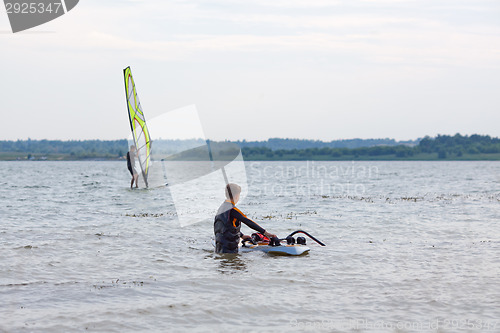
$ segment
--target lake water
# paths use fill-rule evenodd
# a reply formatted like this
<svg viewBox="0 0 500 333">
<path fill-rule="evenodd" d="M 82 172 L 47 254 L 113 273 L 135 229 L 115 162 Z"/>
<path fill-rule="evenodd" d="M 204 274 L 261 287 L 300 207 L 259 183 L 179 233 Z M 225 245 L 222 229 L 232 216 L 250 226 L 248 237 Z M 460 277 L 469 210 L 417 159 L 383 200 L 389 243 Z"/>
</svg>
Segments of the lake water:
<svg viewBox="0 0 500 333">
<path fill-rule="evenodd" d="M 309 240 L 310 254 L 299 257 L 270 256 L 263 253 L 247 253 L 232 257 L 214 255 L 210 239 L 213 233 L 213 221 L 180 227 L 168 189 L 129 190 L 130 179 L 125 162 L 0 162 L 0 332 L 60 332 L 77 331 L 100 332 L 214 332 L 256 331 L 365 332 L 465 332 L 500 331 L 500 162 L 246 162 L 249 196 L 237 206 L 266 229 L 282 237 L 297 229 L 305 229 L 328 245 L 322 248 Z"/>
</svg>

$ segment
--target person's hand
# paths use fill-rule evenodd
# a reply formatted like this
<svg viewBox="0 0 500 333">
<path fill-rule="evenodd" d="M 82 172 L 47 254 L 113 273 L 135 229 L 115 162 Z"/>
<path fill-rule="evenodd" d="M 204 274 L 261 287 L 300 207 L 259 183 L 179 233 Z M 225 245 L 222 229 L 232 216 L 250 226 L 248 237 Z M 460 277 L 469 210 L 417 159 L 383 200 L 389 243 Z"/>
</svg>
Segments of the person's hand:
<svg viewBox="0 0 500 333">
<path fill-rule="evenodd" d="M 244 241 L 245 240 L 252 240 L 251 236 L 247 235 L 244 235 L 240 238 Z"/>
<path fill-rule="evenodd" d="M 278 237 L 274 234 L 272 234 L 266 231 L 264 234 L 264 236 L 265 236 L 271 239 L 272 238 L 276 238 Z"/>
</svg>

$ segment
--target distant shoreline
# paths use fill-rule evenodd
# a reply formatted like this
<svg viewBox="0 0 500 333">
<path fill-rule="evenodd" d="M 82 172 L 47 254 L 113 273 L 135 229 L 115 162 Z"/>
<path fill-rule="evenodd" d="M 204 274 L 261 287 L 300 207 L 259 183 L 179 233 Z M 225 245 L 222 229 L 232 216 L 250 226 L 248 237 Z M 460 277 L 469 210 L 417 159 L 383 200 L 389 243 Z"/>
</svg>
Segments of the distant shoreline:
<svg viewBox="0 0 500 333">
<path fill-rule="evenodd" d="M 340 140 L 328 142 L 311 140 L 285 139 L 276 138 L 261 142 L 234 142 L 241 150 L 244 160 L 249 161 L 496 161 L 500 160 L 500 139 L 491 137 L 487 135 L 478 135 L 464 136 L 457 134 L 453 136 L 442 135 L 432 138 L 427 136 L 414 142 L 397 142 L 391 139 L 366 139 Z M 31 161 L 117 161 L 124 160 L 129 147 L 126 139 L 105 141 L 99 140 L 74 141 L 46 140 L 32 140 L 0 141 L 0 161 L 14 161 L 18 160 Z M 205 160 L 209 157 L 206 149 L 198 149 L 206 144 L 203 139 L 192 139 L 190 140 L 158 140 L 153 142 L 153 157 L 161 156 L 167 160 Z M 225 148 L 219 151 L 221 157 L 233 158 L 234 154 Z"/>
<path fill-rule="evenodd" d="M 282 162 L 305 161 L 374 161 L 385 161 L 389 162 L 406 161 L 487 161 L 500 161 L 500 154 L 471 155 L 471 154 L 460 156 L 462 157 L 439 158 L 437 154 L 423 154 L 423 156 L 402 157 L 397 158 L 392 155 L 373 157 L 362 157 L 347 156 L 340 158 L 324 158 L 314 156 L 306 158 L 274 159 L 264 157 L 244 158 L 244 161 L 250 162 L 251 161 L 260 162 L 271 161 Z M 0 162 L 9 161 L 29 162 L 60 161 L 81 161 L 104 162 L 108 162 L 112 161 L 125 163 L 126 159 L 123 157 L 119 158 L 115 157 L 95 157 L 75 158 L 71 156 L 51 155 L 36 156 L 31 159 L 27 159 L 25 155 L 23 157 L 3 156 L 0 152 Z"/>
</svg>

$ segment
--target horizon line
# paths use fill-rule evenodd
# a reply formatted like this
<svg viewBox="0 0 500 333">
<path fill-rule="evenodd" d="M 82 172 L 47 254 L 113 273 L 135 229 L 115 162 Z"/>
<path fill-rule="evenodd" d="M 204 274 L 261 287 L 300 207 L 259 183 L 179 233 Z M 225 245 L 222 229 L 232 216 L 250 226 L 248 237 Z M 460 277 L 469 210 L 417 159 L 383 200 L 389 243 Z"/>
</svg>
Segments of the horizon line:
<svg viewBox="0 0 500 333">
<path fill-rule="evenodd" d="M 456 136 L 454 135 L 469 136 L 475 135 L 484 136 L 489 136 L 492 138 L 500 138 L 489 134 L 481 134 L 477 133 L 471 134 L 462 134 L 457 132 L 453 134 L 437 134 L 433 136 L 429 135 L 420 136 L 420 137 L 412 139 L 399 139 L 388 137 L 373 137 L 365 138 L 355 137 L 349 138 L 327 139 L 306 138 L 288 137 L 270 137 L 266 139 L 218 139 L 192 138 L 184 139 L 160 138 L 152 139 L 152 141 L 159 140 L 175 140 L 179 141 L 196 140 L 201 140 L 205 141 L 208 140 L 216 142 L 222 142 L 226 141 L 233 142 L 240 142 L 244 141 L 249 142 L 265 142 L 273 139 L 292 140 L 314 141 L 325 142 L 339 141 L 358 140 L 393 140 L 397 142 L 414 141 L 419 141 L 426 137 L 435 138 L 439 136 Z M 92 138 L 80 139 L 75 138 L 69 139 L 48 139 L 50 138 L 37 139 L 29 138 L 19 139 L 0 139 L 0 141 L 46 141 L 111 141 L 130 140 L 127 138 L 104 139 Z"/>
</svg>

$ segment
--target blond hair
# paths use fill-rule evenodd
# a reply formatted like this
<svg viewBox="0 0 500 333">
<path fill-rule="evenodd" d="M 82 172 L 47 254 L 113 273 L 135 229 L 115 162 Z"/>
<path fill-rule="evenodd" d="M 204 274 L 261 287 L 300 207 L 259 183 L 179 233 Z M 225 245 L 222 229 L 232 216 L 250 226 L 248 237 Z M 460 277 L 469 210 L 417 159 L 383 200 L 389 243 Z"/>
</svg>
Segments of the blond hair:
<svg viewBox="0 0 500 333">
<path fill-rule="evenodd" d="M 229 183 L 228 185 L 227 183 L 225 190 L 225 194 L 227 199 L 234 200 L 234 197 L 240 194 L 241 192 L 241 187 L 238 185 L 233 183 Z"/>
</svg>

